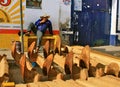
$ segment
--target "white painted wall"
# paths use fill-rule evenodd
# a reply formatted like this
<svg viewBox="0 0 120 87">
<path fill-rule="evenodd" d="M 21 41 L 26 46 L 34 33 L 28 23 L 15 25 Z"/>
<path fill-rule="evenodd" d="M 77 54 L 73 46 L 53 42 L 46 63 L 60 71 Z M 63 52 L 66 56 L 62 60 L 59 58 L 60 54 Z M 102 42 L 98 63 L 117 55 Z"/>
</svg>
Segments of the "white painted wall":
<svg viewBox="0 0 120 87">
<path fill-rule="evenodd" d="M 25 21 L 24 28 L 28 28 L 26 27 L 28 26 L 30 22 L 35 22 L 38 18 L 39 20 L 40 15 L 42 15 L 42 13 L 46 13 L 51 16 L 50 17 L 49 19 L 52 21 L 53 29 L 55 30 L 59 30 L 59 22 L 64 23 L 66 22 L 66 19 L 69 19 L 69 26 L 67 27 L 70 27 L 70 22 L 71 14 L 70 16 L 71 12 L 71 2 L 69 5 L 65 5 L 63 1 L 64 0 L 42 0 L 42 9 L 36 9 L 26 8 L 25 13 Z"/>
<path fill-rule="evenodd" d="M 66 21 L 66 19 L 69 19 L 69 26 L 67 27 L 70 27 L 70 21 L 71 15 L 70 17 L 71 11 L 70 12 L 71 8 L 71 0 L 42 0 L 42 9 L 36 8 L 27 8 L 26 5 L 26 0 L 23 1 L 25 2 L 22 2 L 22 4 L 23 8 L 24 8 L 22 12 L 23 12 L 24 16 L 23 17 L 23 22 L 24 20 L 23 27 L 25 29 L 27 29 L 29 24 L 32 22 L 34 22 L 40 18 L 40 16 L 44 13 L 46 13 L 51 16 L 50 17 L 49 19 L 51 20 L 53 28 L 53 30 L 59 30 L 60 26 L 59 28 L 59 24 L 60 22 L 64 24 Z M 17 0 L 10 0 L 12 1 L 10 5 L 6 7 L 7 6 L 4 6 L 0 5 L 0 9 L 1 9 L 6 12 L 7 15 L 11 15 L 9 16 L 11 20 L 11 21 L 15 21 L 18 20 L 20 23 L 20 15 L 19 8 L 20 10 L 19 1 Z M 20 29 L 21 25 L 22 24 L 16 23 L 11 22 L 9 23 L 1 23 L 0 25 L 0 29 Z M 16 19 L 14 18 L 17 14 L 18 16 L 18 18 Z M 66 2 L 69 2 L 69 4 L 64 3 Z M 9 9 L 13 8 L 12 9 L 12 10 Z M 16 13 L 13 12 L 18 12 Z M 14 13 L 14 15 L 12 14 L 13 13 Z"/>
<path fill-rule="evenodd" d="M 70 28 L 71 16 L 71 0 L 68 0 L 70 2 L 65 2 L 65 0 L 64 1 L 63 3 L 63 0 L 61 0 L 60 3 L 60 11 L 59 9 L 60 13 L 59 19 L 60 23 L 65 24 L 67 21 L 68 26 L 66 26 L 66 28 Z M 66 0 L 66 1 L 67 1 L 67 0 Z"/>
<path fill-rule="evenodd" d="M 49 19 L 52 21 L 53 29 L 59 29 L 59 24 L 58 26 L 59 22 L 59 0 L 42 0 L 42 9 L 36 9 L 32 8 L 34 9 L 28 8 L 26 8 L 25 13 L 25 21 L 24 28 L 28 28 L 26 27 L 28 26 L 30 22 L 34 22 L 40 18 L 40 16 L 44 13 L 46 13 L 51 16 L 50 17 Z"/>
<path fill-rule="evenodd" d="M 111 29 L 109 30 L 111 30 L 110 34 L 112 35 L 116 35 L 116 23 L 117 11 L 117 0 L 112 0 L 112 6 L 111 19 Z"/>
</svg>

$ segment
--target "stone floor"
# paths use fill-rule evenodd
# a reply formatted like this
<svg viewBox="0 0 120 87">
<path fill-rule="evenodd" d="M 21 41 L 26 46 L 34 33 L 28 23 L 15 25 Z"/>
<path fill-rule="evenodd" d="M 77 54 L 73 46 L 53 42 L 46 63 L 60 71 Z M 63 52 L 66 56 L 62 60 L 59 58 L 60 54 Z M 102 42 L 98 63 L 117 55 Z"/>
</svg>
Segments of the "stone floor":
<svg viewBox="0 0 120 87">
<path fill-rule="evenodd" d="M 115 46 L 107 45 L 109 46 L 104 46 L 94 47 L 90 47 L 94 50 L 95 50 L 109 54 L 115 56 L 120 57 L 120 46 Z"/>
</svg>

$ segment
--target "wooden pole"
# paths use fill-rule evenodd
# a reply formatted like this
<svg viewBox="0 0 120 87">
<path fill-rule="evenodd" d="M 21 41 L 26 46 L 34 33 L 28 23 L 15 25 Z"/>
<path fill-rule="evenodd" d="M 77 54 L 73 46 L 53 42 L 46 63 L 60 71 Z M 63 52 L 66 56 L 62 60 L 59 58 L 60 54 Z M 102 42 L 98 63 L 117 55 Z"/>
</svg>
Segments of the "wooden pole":
<svg viewBox="0 0 120 87">
<path fill-rule="evenodd" d="M 24 43 L 23 34 L 23 21 L 22 8 L 22 0 L 20 0 L 20 12 L 21 24 L 21 53 L 24 53 L 24 44 L 23 41 Z"/>
</svg>

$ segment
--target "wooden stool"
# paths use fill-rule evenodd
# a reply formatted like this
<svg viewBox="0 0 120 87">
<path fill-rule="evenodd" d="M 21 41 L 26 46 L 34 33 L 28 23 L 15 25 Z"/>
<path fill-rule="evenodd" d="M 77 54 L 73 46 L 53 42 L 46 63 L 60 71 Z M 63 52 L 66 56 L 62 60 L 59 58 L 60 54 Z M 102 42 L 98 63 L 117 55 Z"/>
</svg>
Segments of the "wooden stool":
<svg viewBox="0 0 120 87">
<path fill-rule="evenodd" d="M 56 42 L 59 37 L 59 35 L 45 35 L 42 37 L 41 44 L 42 45 L 44 45 L 46 43 L 44 42 L 48 40 L 52 42 L 50 43 L 53 43 L 53 50 L 55 45 L 56 45 Z M 37 37 L 34 35 L 30 35 L 32 36 L 24 36 L 24 50 L 27 51 L 28 49 L 28 48 L 33 41 L 37 41 Z"/>
</svg>

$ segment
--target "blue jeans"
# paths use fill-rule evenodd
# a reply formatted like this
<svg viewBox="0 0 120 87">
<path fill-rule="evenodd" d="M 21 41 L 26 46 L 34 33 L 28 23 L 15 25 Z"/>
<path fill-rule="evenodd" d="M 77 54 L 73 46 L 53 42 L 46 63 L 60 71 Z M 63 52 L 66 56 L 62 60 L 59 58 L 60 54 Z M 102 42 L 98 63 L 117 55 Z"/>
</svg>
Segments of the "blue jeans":
<svg viewBox="0 0 120 87">
<path fill-rule="evenodd" d="M 33 23 L 29 23 L 31 24 L 29 25 L 27 31 L 30 32 L 32 31 L 37 37 L 37 42 L 36 46 L 39 47 L 40 47 L 41 39 L 43 35 L 43 33 L 39 30 L 37 30 L 37 29 Z"/>
<path fill-rule="evenodd" d="M 43 33 L 39 30 L 37 30 L 37 47 L 39 47 L 41 42 L 41 37 L 42 39 Z"/>
</svg>

